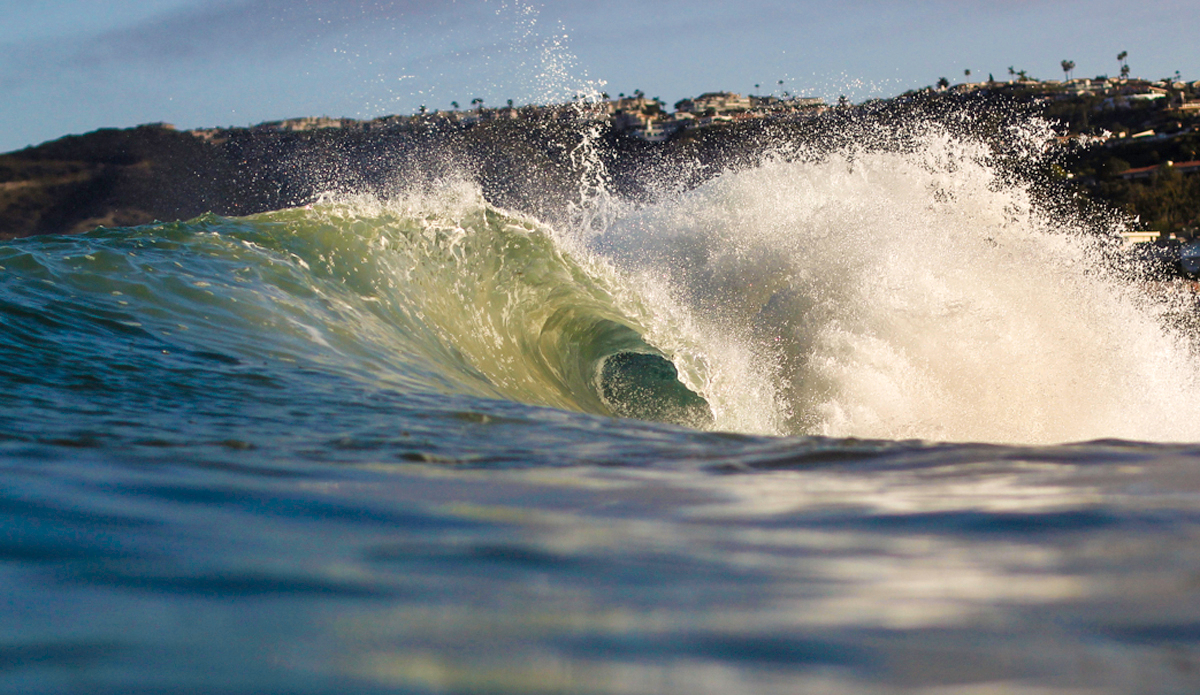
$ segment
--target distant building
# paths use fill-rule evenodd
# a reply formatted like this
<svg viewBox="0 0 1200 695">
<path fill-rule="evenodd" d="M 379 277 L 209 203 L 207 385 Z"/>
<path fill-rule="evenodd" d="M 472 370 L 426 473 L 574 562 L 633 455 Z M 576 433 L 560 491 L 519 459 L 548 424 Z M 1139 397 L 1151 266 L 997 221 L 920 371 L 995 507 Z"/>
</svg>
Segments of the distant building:
<svg viewBox="0 0 1200 695">
<path fill-rule="evenodd" d="M 612 117 L 611 122 L 614 128 L 618 130 L 629 130 L 643 128 L 649 125 L 655 118 L 638 110 L 630 110 L 628 111 L 619 111 Z"/>
<path fill-rule="evenodd" d="M 696 127 L 704 127 L 721 124 L 725 124 L 733 122 L 733 117 L 728 115 L 718 114 L 710 115 L 700 116 L 696 118 L 695 123 Z"/>
<path fill-rule="evenodd" d="M 749 110 L 752 105 L 750 97 L 746 97 L 730 92 L 713 92 L 703 94 L 693 99 L 685 99 L 675 104 L 676 111 L 700 114 L 721 114 L 736 111 Z"/>
<path fill-rule="evenodd" d="M 314 130 L 328 128 L 340 128 L 344 127 L 343 119 L 338 119 L 323 116 L 319 117 L 305 117 L 265 123 L 255 126 L 255 129 L 268 130 L 288 131 L 293 132 Z"/>
<path fill-rule="evenodd" d="M 1160 239 L 1161 233 L 1157 231 L 1127 231 L 1119 233 L 1126 245 L 1130 245 L 1140 243 L 1152 243 Z"/>
<path fill-rule="evenodd" d="M 655 100 L 641 96 L 635 97 L 623 97 L 616 100 L 612 100 L 604 102 L 604 106 L 609 114 L 614 114 L 622 112 L 639 112 L 655 108 L 659 105 Z"/>
<path fill-rule="evenodd" d="M 696 117 L 694 114 L 683 112 L 675 112 L 672 116 L 669 122 L 671 126 L 676 130 L 691 128 L 695 127 Z"/>
<path fill-rule="evenodd" d="M 194 129 L 186 132 L 197 138 L 213 144 L 222 144 L 228 140 L 228 136 L 227 131 L 217 128 L 212 128 L 208 129 Z"/>
<path fill-rule="evenodd" d="M 1200 160 L 1177 163 L 1168 161 L 1161 165 L 1136 168 L 1127 170 L 1119 174 L 1120 178 L 1127 180 L 1148 179 L 1158 174 L 1160 170 L 1166 167 L 1170 167 L 1181 173 L 1186 174 L 1194 173 L 1200 170 Z"/>
<path fill-rule="evenodd" d="M 630 134 L 636 138 L 649 142 L 664 142 L 678 129 L 670 123 L 656 120 L 650 120 L 642 125 L 633 129 Z"/>
</svg>

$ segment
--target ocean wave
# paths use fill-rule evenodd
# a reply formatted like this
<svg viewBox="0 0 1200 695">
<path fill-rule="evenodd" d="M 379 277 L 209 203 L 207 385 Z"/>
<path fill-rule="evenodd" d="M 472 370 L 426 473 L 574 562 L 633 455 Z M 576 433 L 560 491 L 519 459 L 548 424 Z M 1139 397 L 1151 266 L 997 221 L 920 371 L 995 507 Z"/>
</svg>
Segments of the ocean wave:
<svg viewBox="0 0 1200 695">
<path fill-rule="evenodd" d="M 653 314 L 604 263 L 574 257 L 557 244 L 551 231 L 530 220 L 488 206 L 476 190 L 452 186 L 438 199 L 415 196 L 395 200 L 345 199 L 241 218 L 206 215 L 189 221 L 127 229 L 103 229 L 83 236 L 33 239 L 3 249 L 7 313 L 35 315 L 59 326 L 32 331 L 43 339 L 23 349 L 51 353 L 64 344 L 80 344 L 73 370 L 101 382 L 121 364 L 133 341 L 170 351 L 210 355 L 229 362 L 304 363 L 346 377 L 424 393 L 455 393 L 587 412 L 704 425 L 713 419 L 704 399 L 681 381 L 671 355 L 643 339 Z M 154 387 L 124 381 L 130 398 Z M 162 376 L 138 369 L 150 383 Z"/>
<path fill-rule="evenodd" d="M 671 184 L 671 171 L 660 172 L 660 192 L 635 205 L 602 196 L 578 204 L 577 223 L 554 226 L 490 205 L 472 182 L 448 178 L 388 196 L 328 196 L 311 205 L 238 218 L 207 215 L 188 221 L 15 241 L 0 248 L 0 308 L 10 329 L 1 337 L 14 389 L 51 404 L 68 388 L 138 399 L 211 389 L 204 374 L 249 371 L 274 384 L 289 381 L 288 365 L 404 393 L 455 395 L 753 434 L 1049 444 L 1106 437 L 1174 441 L 1200 438 L 1195 339 L 1175 318 L 1195 311 L 1182 284 L 1153 295 L 1114 268 L 1112 235 L 1047 203 L 998 159 L 994 146 L 933 125 L 907 125 L 899 132 L 818 150 L 779 147 L 693 187 Z M 1028 158 L 1041 131 L 1016 136 Z M 162 363 L 164 354 L 194 361 Z"/>
</svg>

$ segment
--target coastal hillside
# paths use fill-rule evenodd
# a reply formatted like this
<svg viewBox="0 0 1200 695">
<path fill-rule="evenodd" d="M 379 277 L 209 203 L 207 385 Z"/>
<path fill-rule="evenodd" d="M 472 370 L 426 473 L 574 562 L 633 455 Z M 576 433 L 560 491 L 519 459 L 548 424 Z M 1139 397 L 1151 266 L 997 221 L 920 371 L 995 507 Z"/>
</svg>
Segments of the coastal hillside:
<svg viewBox="0 0 1200 695">
<path fill-rule="evenodd" d="M 596 124 L 601 135 L 589 154 L 582 151 L 586 131 L 571 114 L 534 113 L 520 119 L 461 124 L 414 118 L 385 129 L 326 128 L 303 131 L 285 131 L 260 128 L 222 130 L 215 133 L 182 132 L 161 124 L 122 130 L 108 129 L 67 137 L 0 157 L 0 238 L 78 233 L 100 226 L 126 226 L 190 218 L 200 214 L 243 215 L 306 204 L 322 194 L 332 192 L 387 194 L 390 190 L 422 183 L 421 179 L 469 176 L 476 182 L 491 203 L 553 221 L 578 200 L 581 181 L 602 168 L 616 194 L 637 197 L 648 183 L 641 174 L 670 159 L 702 164 L 687 175 L 693 182 L 761 149 L 763 123 L 703 130 L 663 143 L 650 143 L 629 137 L 606 123 Z"/>
<path fill-rule="evenodd" d="M 987 83 L 913 92 L 888 100 L 826 106 L 817 100 L 763 98 L 714 93 L 678 103 L 672 114 L 659 102 L 638 95 L 587 107 L 555 106 L 426 113 L 364 121 L 306 118 L 242 128 L 178 131 L 165 123 L 71 136 L 0 156 L 0 238 L 79 233 L 100 226 L 126 226 L 190 218 L 203 213 L 243 215 L 305 204 L 330 191 L 383 194 L 430 177 L 471 177 L 493 204 L 553 222 L 573 208 L 585 181 L 602 169 L 611 192 L 635 200 L 663 183 L 660 172 L 673 171 L 669 186 L 693 186 L 726 167 L 801 146 L 810 153 L 865 134 L 880 122 L 937 121 L 950 128 L 970 130 L 1001 148 L 1005 128 L 1038 115 L 1057 123 L 1060 149 L 1048 171 L 1024 173 L 1074 186 L 1082 199 L 1120 210 L 1137 226 L 1179 239 L 1194 237 L 1200 217 L 1200 131 L 1200 95 L 1194 83 L 1082 82 L 1071 84 L 1031 82 Z M 589 131 L 598 139 L 584 142 Z"/>
</svg>

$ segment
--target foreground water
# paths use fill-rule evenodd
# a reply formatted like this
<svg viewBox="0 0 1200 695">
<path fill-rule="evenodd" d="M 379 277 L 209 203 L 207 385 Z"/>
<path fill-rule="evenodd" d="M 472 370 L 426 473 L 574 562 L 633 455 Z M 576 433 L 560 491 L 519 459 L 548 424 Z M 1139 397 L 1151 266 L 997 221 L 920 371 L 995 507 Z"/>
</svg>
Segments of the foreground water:
<svg viewBox="0 0 1200 695">
<path fill-rule="evenodd" d="M 1200 448 L 1191 298 L 1184 286 L 1132 284 L 1093 232 L 1038 210 L 1020 185 L 1001 180 L 981 146 L 930 134 L 914 149 L 771 159 L 636 209 L 616 209 L 606 227 L 560 230 L 487 206 L 471 186 L 452 182 L 386 199 L 332 199 L 306 209 L 24 240 L 0 247 L 0 597 L 0 689 L 6 692 L 411 693 L 1193 693 L 1200 685 Z"/>
</svg>

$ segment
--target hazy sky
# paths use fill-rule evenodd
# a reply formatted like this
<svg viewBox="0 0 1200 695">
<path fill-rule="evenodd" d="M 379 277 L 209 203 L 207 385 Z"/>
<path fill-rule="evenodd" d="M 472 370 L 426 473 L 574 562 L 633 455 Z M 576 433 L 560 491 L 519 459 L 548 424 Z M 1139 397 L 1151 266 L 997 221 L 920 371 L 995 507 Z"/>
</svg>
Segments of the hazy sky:
<svg viewBox="0 0 1200 695">
<path fill-rule="evenodd" d="M 1062 78 L 1060 60 L 1074 60 L 1076 77 L 1118 73 L 1117 53 L 1126 50 L 1133 75 L 1158 79 L 1180 72 L 1186 80 L 1200 79 L 1200 0 L 899 0 L 842 0 L 709 2 L 705 0 L 573 0 L 541 3 L 510 0 L 46 0 L 35 2 L 0 1 L 0 153 L 76 132 L 162 121 L 184 128 L 237 125 L 308 115 L 367 117 L 468 104 L 477 97 L 489 105 L 567 100 L 575 92 L 598 88 L 614 95 L 640 89 L 669 103 L 710 90 L 762 93 L 786 91 L 834 100 L 843 93 L 855 101 L 933 84 L 942 75 L 957 83 L 970 68 L 972 80 L 1007 77 L 1009 66 L 1043 79 Z"/>
</svg>

